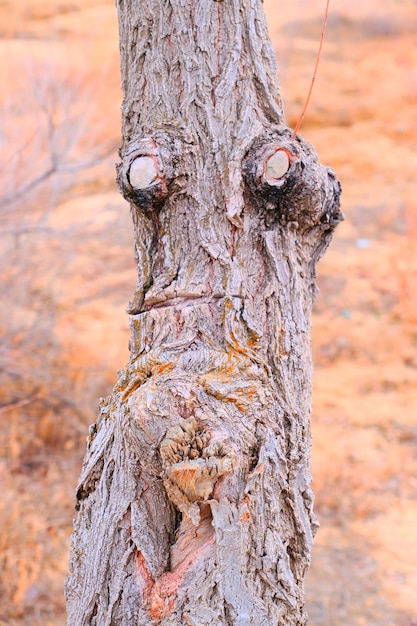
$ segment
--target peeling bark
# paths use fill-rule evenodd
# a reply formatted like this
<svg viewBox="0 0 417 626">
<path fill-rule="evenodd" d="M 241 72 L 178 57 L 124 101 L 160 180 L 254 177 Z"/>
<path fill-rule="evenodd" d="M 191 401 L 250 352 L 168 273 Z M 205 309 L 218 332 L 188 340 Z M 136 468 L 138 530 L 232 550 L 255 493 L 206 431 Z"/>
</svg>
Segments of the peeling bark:
<svg viewBox="0 0 417 626">
<path fill-rule="evenodd" d="M 315 293 L 315 267 L 341 217 L 339 210 L 340 187 L 332 171 L 318 163 L 314 150 L 300 138 L 293 139 L 284 123 L 275 66 L 260 0 L 195 1 L 173 0 L 118 0 L 123 91 L 123 142 L 117 179 L 122 193 L 131 204 L 139 282 L 129 308 L 131 329 L 130 358 L 110 397 L 102 401 L 98 420 L 91 433 L 77 492 L 79 510 L 71 545 L 70 572 L 66 587 L 69 626 L 187 625 L 192 626 L 292 626 L 306 624 L 303 584 L 316 527 L 309 472 L 311 383 L 310 315 Z"/>
</svg>

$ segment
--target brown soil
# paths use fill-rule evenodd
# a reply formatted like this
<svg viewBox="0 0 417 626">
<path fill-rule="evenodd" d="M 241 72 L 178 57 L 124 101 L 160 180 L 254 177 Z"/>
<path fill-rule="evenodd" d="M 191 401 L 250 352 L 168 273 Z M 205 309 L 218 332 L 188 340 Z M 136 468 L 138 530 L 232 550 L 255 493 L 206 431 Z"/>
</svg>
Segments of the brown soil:
<svg viewBox="0 0 417 626">
<path fill-rule="evenodd" d="M 313 420 L 313 466 L 316 506 L 321 522 L 306 586 L 311 626 L 416 626 L 417 552 L 417 242 L 417 201 L 414 189 L 417 164 L 417 14 L 415 0 L 332 1 L 322 60 L 301 134 L 314 145 L 322 161 L 334 167 L 343 185 L 343 209 L 346 216 L 318 269 L 320 292 L 314 311 L 315 386 Z M 78 120 L 88 111 L 91 133 L 73 149 L 77 164 L 94 142 L 111 148 L 109 157 L 69 178 L 59 178 L 59 195 L 42 223 L 51 235 L 41 240 L 25 233 L 15 237 L 13 264 L 0 267 L 5 297 L 0 313 L 2 343 L 0 363 L 6 373 L 0 384 L 0 468 L 3 493 L 0 508 L 0 625 L 57 626 L 65 624 L 63 590 L 73 512 L 72 494 L 80 470 L 88 424 L 93 421 L 99 396 L 108 393 L 127 357 L 128 328 L 124 308 L 135 287 L 129 210 L 114 188 L 114 163 L 117 159 L 120 102 L 116 11 L 112 0 L 6 0 L 0 3 L 0 56 L 1 101 L 4 113 L 0 130 L 1 174 L 11 189 L 18 189 L 40 163 L 34 140 L 38 127 L 36 91 L 46 71 L 74 88 L 72 98 L 58 86 L 59 101 L 52 117 L 60 125 L 69 111 Z M 276 48 L 283 95 L 289 124 L 294 127 L 308 90 L 322 26 L 324 0 L 281 2 L 265 0 L 272 38 Z M 26 198 L 18 220 L 39 214 L 39 198 L 50 201 L 52 187 L 40 189 L 33 208 Z M 3 181 L 0 196 L 8 190 Z"/>
</svg>

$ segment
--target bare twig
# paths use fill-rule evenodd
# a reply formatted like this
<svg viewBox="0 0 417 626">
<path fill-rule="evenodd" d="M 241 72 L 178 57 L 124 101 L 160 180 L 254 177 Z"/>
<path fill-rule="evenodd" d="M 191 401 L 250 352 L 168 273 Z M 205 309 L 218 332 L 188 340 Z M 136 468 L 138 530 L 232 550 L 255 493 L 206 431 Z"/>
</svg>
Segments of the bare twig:
<svg viewBox="0 0 417 626">
<path fill-rule="evenodd" d="M 0 199 L 0 207 L 6 206 L 9 204 L 15 203 L 20 200 L 25 196 L 32 191 L 41 184 L 47 180 L 50 176 L 56 172 L 55 166 L 52 166 L 44 172 L 19 189 L 14 190 L 11 194 Z"/>
<path fill-rule="evenodd" d="M 7 404 L 0 407 L 0 414 L 3 414 L 7 412 L 11 411 L 17 408 L 27 405 L 31 403 L 40 397 L 40 395 L 37 391 L 37 393 L 31 395 L 21 400 L 15 401 Z"/>
</svg>

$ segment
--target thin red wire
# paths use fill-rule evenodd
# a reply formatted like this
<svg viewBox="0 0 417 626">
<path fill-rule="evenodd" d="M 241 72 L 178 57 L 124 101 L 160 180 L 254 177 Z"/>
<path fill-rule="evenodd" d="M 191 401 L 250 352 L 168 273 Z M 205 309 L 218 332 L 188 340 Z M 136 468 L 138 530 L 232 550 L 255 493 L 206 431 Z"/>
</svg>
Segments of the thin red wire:
<svg viewBox="0 0 417 626">
<path fill-rule="evenodd" d="M 316 76 L 321 54 L 323 42 L 327 24 L 328 12 L 330 0 L 327 0 L 324 19 L 323 24 L 323 28 L 321 34 L 318 52 L 317 55 L 313 74 L 307 98 L 300 116 L 298 120 L 295 128 L 292 134 L 291 139 L 295 139 L 297 135 L 302 123 L 309 103 L 313 88 Z"/>
</svg>

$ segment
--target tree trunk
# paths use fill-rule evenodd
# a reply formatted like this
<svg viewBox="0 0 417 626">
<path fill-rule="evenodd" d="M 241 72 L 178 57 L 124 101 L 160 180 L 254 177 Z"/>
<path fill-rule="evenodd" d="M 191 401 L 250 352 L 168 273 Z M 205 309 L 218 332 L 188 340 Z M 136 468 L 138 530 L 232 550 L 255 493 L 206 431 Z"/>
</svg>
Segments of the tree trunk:
<svg viewBox="0 0 417 626">
<path fill-rule="evenodd" d="M 141 0 L 118 0 L 123 90 L 123 142 L 117 178 L 123 195 L 130 201 L 134 225 L 138 283 L 129 311 L 131 318 L 131 356 L 110 397 L 102 401 L 97 422 L 92 429 L 77 493 L 79 510 L 72 542 L 67 590 L 69 626 L 93 625 L 288 626 L 305 624 L 303 582 L 317 525 L 312 509 L 309 468 L 311 383 L 310 315 L 315 293 L 315 264 L 328 245 L 333 229 L 340 219 L 339 204 L 340 187 L 332 171 L 318 164 L 313 149 L 284 126 L 273 52 L 268 38 L 261 0 Z"/>
</svg>

